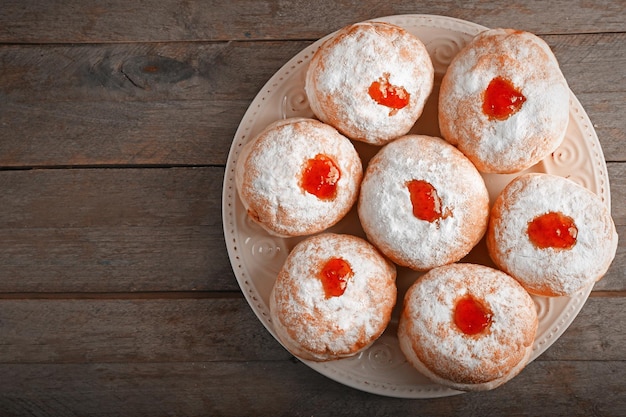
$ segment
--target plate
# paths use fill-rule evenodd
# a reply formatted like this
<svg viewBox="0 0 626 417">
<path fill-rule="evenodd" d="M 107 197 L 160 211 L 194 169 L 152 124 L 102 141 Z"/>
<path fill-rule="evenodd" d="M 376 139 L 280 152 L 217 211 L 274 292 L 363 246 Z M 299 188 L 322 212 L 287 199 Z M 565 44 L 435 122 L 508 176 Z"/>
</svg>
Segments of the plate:
<svg viewBox="0 0 626 417">
<path fill-rule="evenodd" d="M 276 276 L 289 252 L 302 238 L 278 238 L 270 235 L 249 219 L 237 194 L 235 183 L 235 164 L 242 147 L 272 121 L 290 117 L 313 117 L 304 90 L 306 68 L 313 54 L 330 34 L 301 51 L 272 76 L 249 106 L 236 132 L 227 161 L 223 190 L 223 224 L 228 253 L 235 275 L 248 303 L 258 318 L 271 334 L 276 338 L 269 312 L 269 296 Z M 328 362 L 302 361 L 308 366 L 331 379 L 360 390 L 386 396 L 406 398 L 434 398 L 462 393 L 432 383 L 409 364 L 400 351 L 396 334 L 398 317 L 404 293 L 420 274 L 404 268 L 398 268 L 398 302 L 389 327 L 372 346 L 355 357 Z M 526 171 L 549 173 L 566 177 L 592 190 L 610 207 L 609 181 L 606 165 L 600 144 L 589 118 L 574 94 L 570 93 L 569 125 L 562 145 L 550 156 Z M 448 17 L 428 15 L 396 15 L 372 19 L 399 25 L 420 38 L 431 56 L 435 70 L 435 87 L 422 115 L 410 132 L 439 136 L 437 117 L 438 87 L 450 61 L 475 35 L 487 28 L 474 23 Z M 572 322 L 585 303 L 591 291 L 590 287 L 570 297 L 549 298 L 533 296 L 538 311 L 539 325 L 531 359 L 535 359 L 557 340 Z M 355 208 L 342 221 L 328 231 L 339 233 L 348 233 L 364 237 Z M 517 175 L 484 174 L 492 201 L 507 183 Z M 463 261 L 492 266 L 483 240 Z M 355 145 L 365 164 L 378 148 L 355 141 Z"/>
</svg>

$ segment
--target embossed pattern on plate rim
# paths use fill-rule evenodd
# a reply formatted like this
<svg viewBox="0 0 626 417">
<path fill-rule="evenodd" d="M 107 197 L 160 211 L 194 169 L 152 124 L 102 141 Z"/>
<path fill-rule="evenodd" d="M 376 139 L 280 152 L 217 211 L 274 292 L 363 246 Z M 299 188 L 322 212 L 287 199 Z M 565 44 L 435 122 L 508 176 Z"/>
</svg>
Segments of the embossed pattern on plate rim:
<svg viewBox="0 0 626 417">
<path fill-rule="evenodd" d="M 270 333 L 275 337 L 266 303 L 262 298 L 258 288 L 268 284 L 256 282 L 253 271 L 248 271 L 243 247 L 247 244 L 240 234 L 237 208 L 239 204 L 234 182 L 234 168 L 241 146 L 253 137 L 257 129 L 282 116 L 278 113 L 262 121 L 265 111 L 264 104 L 288 78 L 303 70 L 315 51 L 324 40 L 333 35 L 332 33 L 315 42 L 288 61 L 263 87 L 249 106 L 236 132 L 228 157 L 223 188 L 222 210 L 224 231 L 228 253 L 235 275 L 247 301 L 258 318 Z M 333 362 L 318 362 L 303 361 L 308 366 L 326 376 L 346 385 L 368 392 L 394 397 L 411 398 L 432 398 L 458 394 L 460 392 L 433 384 L 403 384 L 393 380 L 379 381 L 372 375 L 371 379 Z M 569 326 L 583 306 L 591 291 L 591 286 L 570 298 L 561 297 L 554 299 L 534 297 L 541 315 L 551 322 L 538 334 L 533 347 L 532 361 L 546 350 Z M 607 169 L 602 150 L 595 132 L 584 110 L 575 96 L 571 93 L 570 108 L 570 123 L 574 122 L 580 134 L 573 138 L 583 148 L 584 156 L 590 159 L 592 165 L 590 175 L 591 184 L 584 184 L 598 194 L 610 209 L 610 195 Z M 487 28 L 471 22 L 443 16 L 429 15 L 398 15 L 370 19 L 385 21 L 413 30 L 443 29 L 469 36 L 473 36 Z M 560 155 L 555 152 L 550 160 L 546 159 L 546 170 L 550 165 L 557 166 L 565 162 L 559 160 Z M 279 244 L 270 250 L 287 252 L 287 248 Z M 272 258 L 276 254 L 269 252 Z"/>
</svg>

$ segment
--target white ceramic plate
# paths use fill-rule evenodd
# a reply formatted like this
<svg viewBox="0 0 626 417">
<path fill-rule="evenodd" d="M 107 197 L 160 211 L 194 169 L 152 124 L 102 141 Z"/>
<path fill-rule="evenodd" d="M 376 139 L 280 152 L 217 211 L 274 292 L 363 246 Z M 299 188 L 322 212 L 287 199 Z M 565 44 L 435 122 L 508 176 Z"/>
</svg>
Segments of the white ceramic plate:
<svg viewBox="0 0 626 417">
<path fill-rule="evenodd" d="M 236 162 L 242 146 L 274 120 L 296 116 L 312 117 L 304 89 L 306 66 L 324 38 L 304 49 L 282 67 L 265 85 L 250 105 L 242 120 L 234 138 L 227 162 L 223 191 L 223 220 L 225 237 L 229 255 L 236 278 L 250 306 L 270 333 L 275 336 L 268 309 L 269 295 L 276 276 L 290 250 L 301 238 L 282 239 L 271 236 L 248 218 L 236 191 L 234 175 Z M 346 385 L 365 391 L 388 396 L 410 398 L 430 398 L 452 395 L 460 393 L 434 384 L 411 367 L 400 351 L 396 334 L 398 314 L 405 291 L 420 274 L 400 267 L 398 273 L 398 303 L 390 326 L 374 345 L 356 357 L 323 363 L 303 361 L 309 366 L 324 375 Z M 571 93 L 569 125 L 564 142 L 552 155 L 533 167 L 529 171 L 550 173 L 570 178 L 595 192 L 610 207 L 609 183 L 605 161 L 598 139 L 587 115 L 575 96 Z M 373 19 L 393 23 L 403 27 L 421 39 L 431 55 L 436 73 L 434 90 L 421 117 L 411 132 L 438 136 L 437 109 L 438 88 L 445 70 L 453 57 L 472 37 L 487 28 L 473 23 L 447 17 L 427 15 L 399 15 Z M 534 297 L 539 317 L 539 328 L 533 348 L 532 360 L 536 358 L 558 339 L 574 319 L 584 304 L 592 289 L 588 288 L 572 297 L 545 298 Z M 329 230 L 340 233 L 349 233 L 364 237 L 355 209 L 346 218 Z M 492 200 L 515 175 L 484 175 Z M 483 241 L 464 260 L 493 266 L 487 254 L 485 245 Z M 354 143 L 365 162 L 378 150 L 373 146 Z"/>
</svg>

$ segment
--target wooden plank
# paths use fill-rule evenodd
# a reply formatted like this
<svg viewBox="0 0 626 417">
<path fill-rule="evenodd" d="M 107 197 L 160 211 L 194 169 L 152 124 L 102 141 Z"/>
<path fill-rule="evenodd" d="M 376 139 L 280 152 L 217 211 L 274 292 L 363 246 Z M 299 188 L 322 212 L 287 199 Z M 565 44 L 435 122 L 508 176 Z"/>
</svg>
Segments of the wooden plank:
<svg viewBox="0 0 626 417">
<path fill-rule="evenodd" d="M 27 1 L 5 0 L 0 13 L 0 385 L 0 416 L 290 415 L 415 415 L 479 415 L 625 415 L 624 350 L 626 331 L 626 238 L 620 244 L 616 259 L 571 326 L 556 343 L 512 381 L 496 391 L 424 401 L 401 400 L 366 394 L 332 381 L 293 359 L 260 323 L 239 290 L 226 253 L 221 221 L 221 191 L 226 157 L 238 123 L 257 92 L 277 69 L 310 42 L 348 23 L 377 16 L 415 12 L 451 15 L 494 27 L 516 27 L 541 34 L 554 49 L 572 88 L 589 114 L 609 163 L 614 218 L 621 236 L 626 236 L 626 176 L 624 75 L 626 30 L 623 0 L 583 1 L 463 2 L 444 0 L 435 3 L 355 1 L 294 3 L 265 0 L 202 1 L 146 0 L 138 3 L 110 0 L 101 5 L 75 0 Z"/>
<path fill-rule="evenodd" d="M 0 171 L 0 292 L 95 292 L 190 291 L 238 291 L 226 249 L 221 219 L 221 200 L 223 169 L 218 167 L 194 168 L 32 170 Z M 621 239 L 617 255 L 608 273 L 595 287 L 598 291 L 626 291 L 626 239 Z M 621 236 L 626 236 L 626 211 L 619 202 L 626 199 L 624 183 L 624 164 L 609 164 L 612 181 L 613 214 Z"/>
<path fill-rule="evenodd" d="M 96 102 L 103 101 L 148 102 L 212 100 L 228 101 L 247 100 L 259 90 L 269 77 L 293 56 L 313 42 L 309 41 L 268 41 L 256 42 L 244 41 L 230 42 L 137 43 L 119 44 L 23 45 L 0 45 L 0 77 L 4 82 L 0 85 L 0 89 L 12 102 L 27 103 L 35 101 L 54 102 Z M 64 75 L 51 78 L 51 73 Z M 609 34 L 607 42 L 611 43 Z"/>
<path fill-rule="evenodd" d="M 84 45 L 43 47 L 43 54 L 40 47 L 9 45 L 0 48 L 0 135 L 0 167 L 66 165 L 211 164 L 224 164 L 236 129 L 246 109 L 263 84 L 289 59 L 309 43 L 298 42 L 254 44 L 250 42 L 239 43 L 201 44 Z M 49 73 L 60 73 L 63 77 L 51 77 Z"/>
<path fill-rule="evenodd" d="M 142 227 L 1 229 L 0 248 L 0 292 L 17 293 L 145 292 L 162 291 L 235 291 L 239 289 L 228 258 L 221 228 L 205 226 Z"/>
<path fill-rule="evenodd" d="M 199 1 L 153 0 L 132 4 L 118 0 L 96 5 L 84 3 L 78 0 L 58 0 L 46 2 L 9 0 L 3 2 L 3 12 L 0 16 L 0 42 L 27 42 L 31 43 L 165 41 L 244 39 L 316 39 L 349 23 L 387 15 L 416 13 L 444 15 L 469 20 L 490 27 L 514 27 L 539 33 L 612 32 L 624 31 L 626 27 L 623 17 L 623 3 L 619 0 L 607 0 L 596 2 L 556 0 L 548 3 L 538 0 L 533 0 L 521 3 L 502 0 L 474 3 L 461 3 L 451 0 L 417 3 L 410 1 L 380 3 L 372 0 L 359 2 L 357 8 L 352 1 L 322 1 L 309 3 L 306 7 L 296 7 L 290 2 L 239 0 L 224 3 L 216 1 L 203 2 Z"/>
<path fill-rule="evenodd" d="M 0 76 L 3 81 L 0 89 L 11 102 L 22 103 L 37 101 L 51 102 L 68 101 L 81 102 L 104 101 L 231 100 L 249 100 L 276 70 L 312 42 L 308 41 L 232 41 L 228 42 L 208 42 L 45 45 L 0 45 Z M 613 69 L 626 63 L 626 51 L 621 47 L 626 41 L 626 33 L 601 33 L 597 34 L 548 35 L 541 36 L 552 48 L 571 87 L 576 94 L 623 92 L 624 74 Z M 63 77 L 51 77 L 50 73 L 60 73 Z"/>
<path fill-rule="evenodd" d="M 0 292 L 14 293 L 131 292 L 162 291 L 238 291 L 239 287 L 232 270 L 221 230 L 218 226 L 179 226 L 173 227 L 68 228 L 2 229 L 0 241 Z M 594 291 L 626 291 L 626 244 L 622 238 L 617 254 L 608 272 L 594 287 Z M 626 227 L 620 227 L 618 231 L 622 237 L 626 235 Z"/>
<path fill-rule="evenodd" d="M 622 144 L 626 138 L 626 124 L 622 118 L 616 115 L 626 113 L 626 91 L 623 87 L 626 83 L 626 73 L 622 71 L 614 71 L 615 65 L 622 67 L 626 66 L 626 49 L 617 45 L 626 43 L 626 33 L 617 34 L 594 34 L 571 36 L 543 36 L 554 52 L 571 89 L 578 98 L 588 115 L 595 129 L 606 156 L 612 161 L 623 161 L 626 157 Z M 614 50 L 625 50 L 624 54 L 615 54 Z M 596 68 L 600 68 L 600 74 L 595 73 Z"/>
<path fill-rule="evenodd" d="M 614 323 L 612 318 L 622 317 L 626 318 L 626 297 L 622 292 L 612 296 L 597 296 L 591 295 L 574 321 L 562 336 L 545 352 L 537 360 L 583 360 L 596 358 L 600 360 L 625 360 L 624 340 L 626 340 L 626 325 L 622 323 Z"/>
<path fill-rule="evenodd" d="M 226 251 L 221 222 L 221 196 L 223 168 L 173 168 L 169 169 L 103 169 L 0 171 L 0 256 L 0 292 L 89 292 L 230 290 L 238 290 Z"/>
<path fill-rule="evenodd" d="M 82 103 L 70 101 L 55 103 L 6 104 L 0 113 L 0 135 L 4 140 L 0 144 L 0 167 L 94 166 L 181 165 L 209 165 L 225 163 L 237 127 L 249 103 L 239 102 L 170 101 L 164 102 L 100 102 Z"/>
<path fill-rule="evenodd" d="M 0 346 L 0 363 L 170 362 L 192 362 L 246 360 L 284 360 L 291 357 L 263 327 L 242 297 L 233 298 L 164 299 L 102 299 L 0 300 L 0 332 L 3 336 Z"/>
<path fill-rule="evenodd" d="M 10 45 L 0 47 L 0 157 L 0 167 L 166 164 L 224 164 L 237 127 L 251 101 L 269 78 L 292 57 L 311 42 L 256 42 L 90 45 L 51 45 L 37 48 L 27 45 Z M 626 66 L 626 50 L 621 47 L 626 39 L 622 33 L 546 36 L 561 62 L 571 88 L 579 97 L 597 131 L 605 152 L 612 161 L 626 161 L 626 149 L 621 145 L 626 137 L 626 127 L 621 116 L 625 110 L 624 73 L 614 69 Z M 50 77 L 51 72 L 65 75 L 61 77 Z"/>
<path fill-rule="evenodd" d="M 554 35 L 541 36 L 548 44 L 553 51 L 559 63 L 560 67 L 570 86 L 575 94 L 588 93 L 600 91 L 613 92 L 624 91 L 624 87 L 620 85 L 626 76 L 621 72 L 611 71 L 612 66 L 626 63 L 626 53 L 615 52 L 621 49 L 618 45 L 623 45 L 626 40 L 626 33 L 600 33 L 570 36 Z M 599 68 L 602 75 L 594 76 L 595 70 Z"/>
<path fill-rule="evenodd" d="M 271 336 L 242 297 L 228 298 L 172 298 L 165 296 L 161 299 L 140 298 L 132 299 L 97 298 L 81 299 L 0 299 L 0 332 L 3 336 L 0 346 L 0 363 L 17 363 L 166 362 L 283 360 L 291 356 Z M 572 324 L 556 343 L 536 360 L 600 361 L 623 360 L 626 341 L 626 296 L 608 297 L 590 297 Z"/>
<path fill-rule="evenodd" d="M 97 227 L 188 226 L 221 225 L 221 196 L 223 176 L 223 167 L 204 167 L 200 168 L 109 169 L 35 170 L 0 171 L 0 208 L 0 226 L 4 228 L 34 228 Z"/>
<path fill-rule="evenodd" d="M 549 361 L 532 363 L 517 377 L 495 390 L 427 400 L 400 399 L 373 395 L 353 389 L 324 377 L 300 363 L 282 360 L 273 362 L 205 362 L 183 363 L 54 365 L 0 365 L 0 408 L 7 417 L 28 415 L 33 417 L 114 416 L 200 415 L 223 416 L 246 416 L 273 415 L 310 416 L 417 415 L 440 416 L 460 415 L 467 416 L 499 415 L 504 416 L 622 416 L 626 406 L 626 393 L 623 381 L 626 365 L 625 361 L 577 361 L 569 362 Z"/>
</svg>

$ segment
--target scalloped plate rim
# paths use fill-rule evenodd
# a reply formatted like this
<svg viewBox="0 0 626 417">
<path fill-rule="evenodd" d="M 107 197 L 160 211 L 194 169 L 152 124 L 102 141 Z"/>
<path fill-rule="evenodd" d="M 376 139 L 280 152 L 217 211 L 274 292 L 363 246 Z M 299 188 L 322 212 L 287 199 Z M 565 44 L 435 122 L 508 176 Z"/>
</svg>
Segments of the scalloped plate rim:
<svg viewBox="0 0 626 417">
<path fill-rule="evenodd" d="M 222 200 L 222 214 L 224 234 L 229 258 L 236 278 L 246 300 L 259 320 L 274 338 L 280 343 L 271 325 L 268 306 L 262 301 L 254 278 L 248 275 L 248 271 L 238 249 L 239 240 L 235 209 L 236 201 L 238 197 L 234 182 L 234 168 L 239 147 L 248 141 L 253 135 L 246 124 L 254 126 L 258 111 L 262 112 L 265 96 L 278 87 L 286 76 L 296 69 L 302 71 L 303 63 L 323 41 L 336 33 L 334 32 L 319 39 L 299 52 L 274 73 L 259 91 L 247 109 L 238 127 L 229 151 L 223 185 Z M 305 364 L 320 373 L 344 385 L 370 393 L 391 397 L 420 399 L 435 398 L 463 393 L 434 384 L 426 385 L 407 385 L 363 380 L 336 366 L 334 362 L 317 362 L 301 360 Z M 439 29 L 459 31 L 450 27 L 456 25 L 471 29 L 465 35 L 473 35 L 489 28 L 472 22 L 447 16 L 416 14 L 405 14 L 372 18 L 365 21 L 385 21 L 403 26 L 402 23 L 410 20 L 417 27 L 423 28 L 428 27 Z M 601 189 L 601 197 L 610 209 L 610 195 L 607 168 L 599 141 L 590 121 L 578 99 L 570 91 L 570 120 L 574 110 L 584 123 L 586 138 L 591 141 L 596 153 L 594 162 L 599 165 L 594 170 L 594 179 L 606 184 Z M 572 297 L 567 305 L 570 311 L 554 326 L 549 326 L 551 331 L 540 344 L 536 340 L 531 361 L 535 359 L 557 340 L 571 323 L 582 308 L 593 287 L 589 286 Z"/>
</svg>

